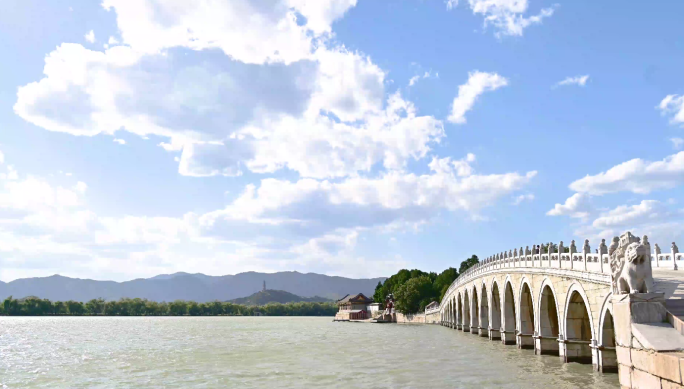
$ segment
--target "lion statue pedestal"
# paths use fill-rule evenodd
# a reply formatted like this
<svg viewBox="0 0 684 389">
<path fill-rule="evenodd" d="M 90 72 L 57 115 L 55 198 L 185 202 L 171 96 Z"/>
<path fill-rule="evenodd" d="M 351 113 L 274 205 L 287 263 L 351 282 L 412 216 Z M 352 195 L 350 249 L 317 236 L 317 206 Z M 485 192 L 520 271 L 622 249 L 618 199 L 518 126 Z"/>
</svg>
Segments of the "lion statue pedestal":
<svg viewBox="0 0 684 389">
<path fill-rule="evenodd" d="M 620 238 L 615 237 L 609 250 L 611 271 L 612 289 L 614 295 L 623 294 L 646 293 L 653 292 L 653 283 L 650 247 L 647 236 L 644 236 L 643 241 L 629 232 L 620 235 Z"/>
</svg>

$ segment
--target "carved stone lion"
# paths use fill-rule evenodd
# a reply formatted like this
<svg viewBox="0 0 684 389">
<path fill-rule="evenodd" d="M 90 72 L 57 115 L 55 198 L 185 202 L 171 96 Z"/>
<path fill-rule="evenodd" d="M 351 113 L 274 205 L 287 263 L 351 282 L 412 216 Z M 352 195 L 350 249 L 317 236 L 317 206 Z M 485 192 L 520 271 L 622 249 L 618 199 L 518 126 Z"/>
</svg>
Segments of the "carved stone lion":
<svg viewBox="0 0 684 389">
<path fill-rule="evenodd" d="M 641 243 L 639 238 L 634 236 L 629 231 L 620 236 L 619 240 L 615 237 L 609 253 L 611 260 L 612 289 L 614 294 L 618 294 L 647 293 L 653 291 L 653 284 L 650 251 L 648 246 Z"/>
</svg>

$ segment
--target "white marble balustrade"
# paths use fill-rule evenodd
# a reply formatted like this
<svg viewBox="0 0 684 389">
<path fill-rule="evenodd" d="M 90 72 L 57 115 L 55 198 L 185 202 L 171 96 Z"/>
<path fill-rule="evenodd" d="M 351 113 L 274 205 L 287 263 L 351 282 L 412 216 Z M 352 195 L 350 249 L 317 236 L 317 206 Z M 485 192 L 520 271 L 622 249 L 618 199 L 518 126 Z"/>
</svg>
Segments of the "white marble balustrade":
<svg viewBox="0 0 684 389">
<path fill-rule="evenodd" d="M 609 251 L 604 239 L 598 248 L 599 253 L 592 253 L 588 240 L 585 240 L 581 253 L 577 251 L 574 240 L 566 252 L 543 253 L 539 250 L 539 246 L 543 247 L 548 244 L 534 245 L 531 251 L 528 246 L 524 249 L 522 247 L 502 252 L 486 258 L 463 273 L 453 282 L 446 294 L 450 294 L 452 290 L 476 277 L 491 271 L 507 268 L 543 268 L 566 269 L 576 271 L 611 275 Z M 672 242 L 669 253 L 662 253 L 658 243 L 652 246 L 651 262 L 653 268 L 662 268 L 678 270 L 679 264 L 684 263 L 684 254 L 680 253 L 676 244 Z M 557 251 L 566 251 L 562 241 L 557 246 Z"/>
</svg>

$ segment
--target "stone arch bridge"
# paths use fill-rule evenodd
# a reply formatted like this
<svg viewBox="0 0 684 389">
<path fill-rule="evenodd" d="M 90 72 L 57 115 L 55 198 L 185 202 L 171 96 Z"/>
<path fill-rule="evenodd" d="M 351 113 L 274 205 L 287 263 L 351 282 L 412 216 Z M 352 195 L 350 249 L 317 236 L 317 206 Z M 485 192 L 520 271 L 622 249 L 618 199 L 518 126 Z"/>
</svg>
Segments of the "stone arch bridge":
<svg viewBox="0 0 684 389">
<path fill-rule="evenodd" d="M 426 315 L 432 314 L 442 325 L 522 348 L 534 349 L 536 354 L 558 355 L 566 362 L 592 363 L 595 369 L 601 371 L 618 371 L 612 298 L 610 258 L 604 241 L 596 253 L 591 253 L 587 240 L 581 253 L 575 251 L 574 242 L 566 253 L 561 242 L 556 253 L 543 253 L 539 248 L 514 250 L 488 258 L 459 276 L 447 291 L 439 307 Z M 671 300 L 675 311 L 684 305 L 680 304 L 684 288 L 678 287 L 684 279 L 684 270 L 676 271 L 678 262 L 684 260 L 673 243 L 672 253 L 662 254 L 657 245 L 650 261 L 656 283 Z"/>
</svg>

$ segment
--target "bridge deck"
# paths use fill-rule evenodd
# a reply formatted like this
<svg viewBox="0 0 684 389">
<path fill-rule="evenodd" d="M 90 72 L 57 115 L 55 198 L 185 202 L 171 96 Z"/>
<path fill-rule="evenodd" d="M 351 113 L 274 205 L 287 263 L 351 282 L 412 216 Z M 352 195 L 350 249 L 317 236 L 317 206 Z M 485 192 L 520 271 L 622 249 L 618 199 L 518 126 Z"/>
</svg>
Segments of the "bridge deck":
<svg viewBox="0 0 684 389">
<path fill-rule="evenodd" d="M 676 270 L 670 270 L 659 268 L 653 268 L 654 285 L 657 292 L 661 292 L 665 294 L 667 309 L 674 315 L 683 320 L 684 320 L 684 269 Z"/>
</svg>

